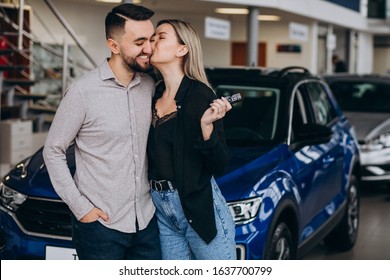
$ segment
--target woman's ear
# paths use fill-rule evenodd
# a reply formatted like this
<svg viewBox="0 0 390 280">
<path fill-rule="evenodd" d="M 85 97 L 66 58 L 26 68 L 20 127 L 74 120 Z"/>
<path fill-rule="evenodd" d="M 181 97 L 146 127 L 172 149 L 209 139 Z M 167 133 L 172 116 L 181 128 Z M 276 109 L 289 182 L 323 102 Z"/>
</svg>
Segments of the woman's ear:
<svg viewBox="0 0 390 280">
<path fill-rule="evenodd" d="M 119 46 L 117 42 L 113 39 L 112 40 L 111 38 L 107 40 L 107 44 L 112 53 L 117 54 L 119 53 Z"/>
<path fill-rule="evenodd" d="M 188 48 L 186 46 L 182 46 L 179 50 L 176 55 L 177 57 L 181 57 L 185 56 L 188 52 Z"/>
</svg>

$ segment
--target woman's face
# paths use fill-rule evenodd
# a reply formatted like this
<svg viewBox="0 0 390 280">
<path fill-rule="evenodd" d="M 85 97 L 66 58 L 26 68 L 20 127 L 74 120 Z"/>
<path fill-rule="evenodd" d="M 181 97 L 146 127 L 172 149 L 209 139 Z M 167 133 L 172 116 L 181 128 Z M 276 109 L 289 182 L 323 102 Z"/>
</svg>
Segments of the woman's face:
<svg viewBox="0 0 390 280">
<path fill-rule="evenodd" d="M 176 33 L 173 27 L 169 23 L 165 23 L 157 27 L 155 34 L 151 40 L 152 54 L 150 60 L 151 64 L 155 66 L 171 63 L 176 61 L 180 62 L 179 58 L 181 57 L 180 50 L 184 47 L 178 42 Z"/>
</svg>

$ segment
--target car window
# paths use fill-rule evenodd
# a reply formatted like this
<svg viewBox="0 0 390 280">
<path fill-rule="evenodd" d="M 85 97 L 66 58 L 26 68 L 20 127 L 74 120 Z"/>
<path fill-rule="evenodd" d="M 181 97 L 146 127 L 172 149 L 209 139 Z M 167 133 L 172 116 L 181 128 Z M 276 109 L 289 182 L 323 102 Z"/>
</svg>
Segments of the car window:
<svg viewBox="0 0 390 280">
<path fill-rule="evenodd" d="M 309 112 L 307 109 L 306 101 L 302 92 L 301 93 L 302 85 L 297 91 L 294 97 L 292 116 L 291 125 L 291 129 L 289 132 L 291 135 L 291 140 L 294 141 L 294 133 L 299 130 L 302 126 L 309 123 Z"/>
<path fill-rule="evenodd" d="M 325 125 L 329 124 L 337 115 L 335 110 L 333 107 L 325 90 L 320 83 L 315 82 L 311 82 L 306 84 L 307 91 L 312 105 L 314 117 L 316 124 Z"/>
<path fill-rule="evenodd" d="M 390 84 L 388 84 L 377 82 L 353 81 L 339 81 L 330 83 L 330 86 L 341 108 L 346 111 L 365 112 L 390 113 Z"/>
<path fill-rule="evenodd" d="M 242 94 L 242 101 L 233 105 L 233 109 L 224 117 L 225 134 L 228 144 L 236 146 L 259 145 L 265 141 L 272 141 L 275 136 L 278 117 L 278 111 L 280 96 L 280 90 L 275 88 L 252 87 L 232 85 L 220 85 L 215 88 L 215 90 L 218 96 L 228 96 L 238 92 Z"/>
<path fill-rule="evenodd" d="M 297 129 L 303 125 L 308 123 L 308 118 L 307 113 L 305 109 L 304 101 L 302 93 L 298 90 L 296 94 L 295 94 L 293 107 L 292 120 L 292 129 L 293 131 Z"/>
</svg>

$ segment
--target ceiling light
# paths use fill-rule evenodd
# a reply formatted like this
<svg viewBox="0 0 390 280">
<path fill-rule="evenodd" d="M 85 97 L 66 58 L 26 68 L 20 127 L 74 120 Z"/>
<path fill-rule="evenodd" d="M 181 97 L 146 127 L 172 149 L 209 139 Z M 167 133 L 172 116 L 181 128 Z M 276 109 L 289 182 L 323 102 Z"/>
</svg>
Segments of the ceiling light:
<svg viewBox="0 0 390 280">
<path fill-rule="evenodd" d="M 110 3 L 120 3 L 124 1 L 120 0 L 96 0 L 97 2 Z M 138 4 L 142 2 L 141 0 L 132 0 L 131 3 L 134 4 Z"/>
<path fill-rule="evenodd" d="M 280 17 L 275 15 L 259 15 L 257 18 L 258 20 L 263 21 L 279 21 L 280 19 Z"/>
<path fill-rule="evenodd" d="M 215 11 L 216 13 L 223 14 L 247 14 L 249 13 L 248 9 L 242 8 L 216 8 Z"/>
<path fill-rule="evenodd" d="M 249 10 L 245 8 L 217 8 L 216 7 L 215 12 L 221 14 L 241 15 L 245 15 L 249 14 Z M 259 15 L 257 19 L 261 21 L 279 21 L 280 19 L 280 17 L 275 15 Z"/>
<path fill-rule="evenodd" d="M 96 0 L 96 2 L 111 3 L 120 3 L 123 1 L 121 0 Z"/>
</svg>

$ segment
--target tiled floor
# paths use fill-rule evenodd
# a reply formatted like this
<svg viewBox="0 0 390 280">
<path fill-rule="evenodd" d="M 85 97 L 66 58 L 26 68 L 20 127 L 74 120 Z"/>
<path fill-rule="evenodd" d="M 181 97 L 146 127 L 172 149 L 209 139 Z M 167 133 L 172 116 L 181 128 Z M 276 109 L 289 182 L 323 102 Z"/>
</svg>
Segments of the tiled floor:
<svg viewBox="0 0 390 280">
<path fill-rule="evenodd" d="M 304 257 L 305 260 L 390 260 L 390 188 L 386 188 L 386 186 L 368 186 L 361 189 L 360 225 L 357 242 L 351 251 L 342 253 L 328 251 L 322 243 L 312 250 L 309 254 Z"/>
</svg>

